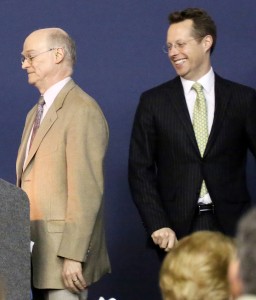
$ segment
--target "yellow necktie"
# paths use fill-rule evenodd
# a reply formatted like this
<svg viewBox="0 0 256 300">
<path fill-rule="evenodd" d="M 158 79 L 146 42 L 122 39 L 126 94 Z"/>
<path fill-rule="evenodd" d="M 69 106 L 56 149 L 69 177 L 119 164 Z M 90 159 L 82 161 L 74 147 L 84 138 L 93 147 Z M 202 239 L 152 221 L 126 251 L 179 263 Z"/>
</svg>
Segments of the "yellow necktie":
<svg viewBox="0 0 256 300">
<path fill-rule="evenodd" d="M 207 111 L 207 107 L 202 85 L 196 82 L 196 84 L 195 82 L 191 88 L 195 90 L 197 94 L 193 113 L 193 126 L 197 142 L 201 156 L 202 158 L 204 153 L 208 139 L 208 132 Z M 208 193 L 205 183 L 203 180 L 200 192 L 200 198 L 204 196 L 204 195 Z"/>
</svg>

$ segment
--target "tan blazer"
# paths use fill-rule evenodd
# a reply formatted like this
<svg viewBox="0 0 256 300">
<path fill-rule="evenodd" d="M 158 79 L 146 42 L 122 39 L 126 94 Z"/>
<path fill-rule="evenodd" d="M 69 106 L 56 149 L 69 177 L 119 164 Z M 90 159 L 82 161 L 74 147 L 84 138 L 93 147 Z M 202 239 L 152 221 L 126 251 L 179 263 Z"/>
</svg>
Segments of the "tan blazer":
<svg viewBox="0 0 256 300">
<path fill-rule="evenodd" d="M 17 183 L 27 194 L 30 200 L 31 218 L 31 239 L 35 242 L 32 255 L 33 269 L 33 283 L 36 288 L 64 289 L 61 276 L 63 257 L 83 262 L 83 272 L 87 284 L 97 281 L 101 276 L 110 271 L 110 265 L 106 247 L 103 219 L 103 162 L 108 142 L 108 126 L 103 114 L 97 103 L 71 80 L 64 87 L 57 96 L 42 122 L 24 165 L 24 161 L 26 148 L 36 112 L 36 106 L 28 113 L 17 158 Z"/>
</svg>

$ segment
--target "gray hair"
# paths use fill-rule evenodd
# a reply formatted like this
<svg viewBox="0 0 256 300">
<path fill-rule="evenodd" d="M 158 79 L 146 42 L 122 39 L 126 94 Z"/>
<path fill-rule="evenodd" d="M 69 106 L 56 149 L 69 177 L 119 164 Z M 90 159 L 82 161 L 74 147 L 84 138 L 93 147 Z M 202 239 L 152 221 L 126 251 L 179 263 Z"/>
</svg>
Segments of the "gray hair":
<svg viewBox="0 0 256 300">
<path fill-rule="evenodd" d="M 238 225 L 237 238 L 238 257 L 240 262 L 240 275 L 242 280 L 243 286 L 243 294 L 256 294 L 256 247 L 255 249 L 256 241 L 256 207 L 248 212 L 241 220 Z"/>
<path fill-rule="evenodd" d="M 74 40 L 63 30 L 59 28 L 55 28 L 50 31 L 48 38 L 51 47 L 56 47 L 63 48 L 64 50 L 66 59 L 69 60 L 70 63 L 72 67 L 73 69 L 73 67 L 76 62 L 76 46 Z"/>
</svg>

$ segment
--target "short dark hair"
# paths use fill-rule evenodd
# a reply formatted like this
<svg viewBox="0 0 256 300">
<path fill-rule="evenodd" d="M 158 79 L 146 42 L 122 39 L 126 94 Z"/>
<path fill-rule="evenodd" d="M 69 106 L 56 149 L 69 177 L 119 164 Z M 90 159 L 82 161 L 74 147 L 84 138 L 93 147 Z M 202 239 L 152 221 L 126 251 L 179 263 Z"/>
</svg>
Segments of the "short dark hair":
<svg viewBox="0 0 256 300">
<path fill-rule="evenodd" d="M 256 271 L 255 273 L 256 265 L 256 251 L 255 247 L 256 243 L 256 209 L 255 207 L 249 211 L 240 221 L 238 226 L 237 237 L 236 242 L 237 240 L 237 246 L 238 258 L 240 262 L 240 275 L 242 280 L 243 288 L 243 294 L 256 294 L 256 284 L 255 286 L 256 278 Z"/>
<path fill-rule="evenodd" d="M 170 14 L 168 20 L 169 18 L 169 23 L 172 24 L 178 23 L 187 20 L 192 20 L 193 22 L 193 35 L 197 38 L 202 38 L 206 36 L 207 35 L 211 35 L 213 39 L 213 43 L 210 51 L 212 53 L 215 47 L 216 43 L 217 35 L 217 31 L 216 26 L 213 20 L 205 10 L 198 8 L 187 8 L 187 9 L 180 11 L 176 11 Z"/>
</svg>

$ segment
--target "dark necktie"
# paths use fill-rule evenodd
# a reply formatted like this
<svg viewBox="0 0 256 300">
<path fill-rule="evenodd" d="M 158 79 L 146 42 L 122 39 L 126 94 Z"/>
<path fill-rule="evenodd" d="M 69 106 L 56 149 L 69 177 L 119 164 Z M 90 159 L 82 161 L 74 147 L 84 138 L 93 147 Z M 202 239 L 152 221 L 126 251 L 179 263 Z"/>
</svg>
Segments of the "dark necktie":
<svg viewBox="0 0 256 300">
<path fill-rule="evenodd" d="M 196 138 L 200 152 L 201 156 L 203 157 L 203 156 L 206 146 L 208 139 L 208 130 L 207 115 L 207 111 L 206 100 L 203 92 L 203 88 L 202 85 L 197 82 L 193 84 L 192 88 L 196 91 L 197 95 L 194 108 L 193 117 L 193 125 Z M 200 196 L 201 197 L 208 193 L 205 183 L 205 181 L 204 180 L 201 187 Z"/>
<path fill-rule="evenodd" d="M 43 113 L 43 107 L 45 103 L 43 96 L 42 95 L 39 99 L 37 107 L 37 111 L 36 116 L 34 122 L 33 129 L 30 141 L 29 149 L 31 148 L 34 138 L 40 125 L 41 120 Z"/>
</svg>

